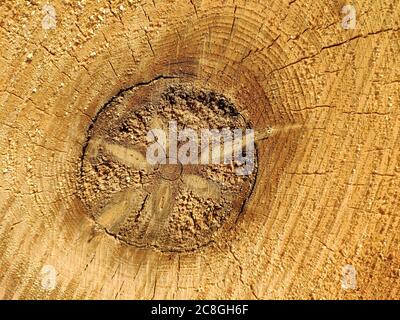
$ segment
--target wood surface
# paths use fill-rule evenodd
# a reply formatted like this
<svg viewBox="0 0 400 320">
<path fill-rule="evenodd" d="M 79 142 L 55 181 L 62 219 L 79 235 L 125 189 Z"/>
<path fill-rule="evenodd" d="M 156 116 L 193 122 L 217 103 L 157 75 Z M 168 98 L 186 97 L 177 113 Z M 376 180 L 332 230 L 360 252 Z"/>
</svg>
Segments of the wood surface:
<svg viewBox="0 0 400 320">
<path fill-rule="evenodd" d="M 247 1 L 185 0 L 81 1 L 48 1 L 56 9 L 56 27 L 46 30 L 43 26 L 45 1 L 1 0 L 0 8 L 0 299 L 400 299 L 400 94 L 400 33 L 399 28 L 400 2 L 380 0 L 353 1 L 357 23 L 355 29 L 346 30 L 342 26 L 344 0 Z M 79 195 L 81 186 L 77 177 L 88 128 L 101 107 L 124 88 L 139 86 L 169 77 L 181 79 L 223 94 L 231 99 L 258 131 L 272 126 L 274 135 L 257 142 L 258 166 L 256 185 L 243 213 L 226 239 L 194 252 L 164 252 L 127 245 L 98 228 L 86 212 Z M 356 270 L 357 289 L 345 290 L 341 287 L 342 268 L 351 264 Z M 57 281 L 54 290 L 44 289 L 42 267 L 55 266 Z"/>
</svg>

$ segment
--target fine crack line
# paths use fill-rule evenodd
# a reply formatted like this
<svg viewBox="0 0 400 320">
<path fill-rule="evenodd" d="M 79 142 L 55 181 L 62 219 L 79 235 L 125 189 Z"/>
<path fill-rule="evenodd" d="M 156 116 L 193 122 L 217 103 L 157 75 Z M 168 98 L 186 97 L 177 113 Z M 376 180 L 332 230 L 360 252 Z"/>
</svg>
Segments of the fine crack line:
<svg viewBox="0 0 400 320">
<path fill-rule="evenodd" d="M 325 50 L 328 49 L 335 47 L 338 47 L 344 44 L 352 42 L 354 40 L 361 38 L 365 39 L 369 36 L 376 35 L 383 33 L 392 31 L 396 32 L 400 30 L 399 28 L 395 29 L 396 28 L 389 28 L 374 32 L 372 32 L 368 33 L 364 35 L 362 34 L 357 35 L 353 37 L 343 41 L 325 46 L 324 46 L 317 52 L 309 56 L 303 57 L 295 61 L 273 70 L 266 75 L 266 79 L 267 78 L 273 73 L 277 71 L 279 71 L 305 60 L 310 59 L 315 57 Z"/>
</svg>

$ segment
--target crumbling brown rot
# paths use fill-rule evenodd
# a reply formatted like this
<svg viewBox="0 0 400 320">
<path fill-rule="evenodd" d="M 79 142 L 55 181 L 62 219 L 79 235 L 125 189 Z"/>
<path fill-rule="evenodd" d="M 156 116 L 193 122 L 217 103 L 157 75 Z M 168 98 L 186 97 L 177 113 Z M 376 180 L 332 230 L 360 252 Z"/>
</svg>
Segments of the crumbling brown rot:
<svg viewBox="0 0 400 320">
<path fill-rule="evenodd" d="M 178 83 L 171 79 L 159 79 L 149 83 L 123 90 L 100 110 L 88 131 L 86 144 L 83 150 L 80 175 L 80 196 L 89 214 L 99 226 L 119 240 L 136 247 L 153 248 L 163 251 L 192 251 L 207 245 L 231 227 L 241 213 L 255 183 L 256 170 L 246 176 L 238 176 L 235 171 L 236 164 L 193 164 L 183 165 L 178 161 L 174 164 L 150 164 L 146 158 L 146 149 L 149 145 L 147 135 L 150 130 L 157 128 L 167 130 L 167 124 L 171 121 L 175 121 L 179 129 L 187 127 L 197 130 L 204 128 L 245 128 L 250 126 L 232 102 L 224 96 L 211 90 L 198 88 L 192 84 Z"/>
</svg>

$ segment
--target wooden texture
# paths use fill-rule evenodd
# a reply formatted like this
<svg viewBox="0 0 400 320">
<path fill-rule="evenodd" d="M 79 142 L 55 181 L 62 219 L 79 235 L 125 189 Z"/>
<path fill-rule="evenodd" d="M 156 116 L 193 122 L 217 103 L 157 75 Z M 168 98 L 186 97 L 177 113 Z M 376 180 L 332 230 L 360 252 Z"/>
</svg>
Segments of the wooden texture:
<svg viewBox="0 0 400 320">
<path fill-rule="evenodd" d="M 346 3 L 338 0 L 250 1 L 181 0 L 171 1 L 50 1 L 56 10 L 56 28 L 43 30 L 43 1 L 2 0 L 0 6 L 0 298 L 5 299 L 205 299 L 253 299 L 400 298 L 400 108 L 400 39 L 399 22 L 400 2 L 379 0 L 355 1 L 357 24 L 354 30 L 343 30 L 341 9 Z M 231 98 L 258 130 L 271 126 L 275 131 L 272 137 L 258 142 L 259 168 L 254 192 L 229 241 L 220 241 L 195 253 L 164 253 L 127 246 L 94 226 L 78 196 L 79 184 L 76 178 L 88 127 L 100 108 L 123 88 L 170 76 L 179 77 L 210 88 Z M 357 270 L 357 290 L 341 289 L 342 269 L 348 263 Z M 43 290 L 41 268 L 51 264 L 57 272 L 57 284 L 54 290 Z"/>
</svg>

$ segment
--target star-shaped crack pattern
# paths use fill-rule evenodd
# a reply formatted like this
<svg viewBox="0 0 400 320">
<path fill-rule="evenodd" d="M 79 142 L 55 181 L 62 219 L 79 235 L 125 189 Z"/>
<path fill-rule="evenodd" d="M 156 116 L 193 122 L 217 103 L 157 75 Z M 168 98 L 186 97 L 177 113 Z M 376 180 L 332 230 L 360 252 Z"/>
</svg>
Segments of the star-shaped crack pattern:
<svg viewBox="0 0 400 320">
<path fill-rule="evenodd" d="M 176 158 L 171 165 L 168 156 L 168 143 L 165 151 L 167 164 L 151 164 L 146 157 L 146 151 L 150 143 L 146 133 L 153 129 L 160 129 L 168 132 L 168 122 L 176 121 L 178 131 L 188 127 L 195 130 L 211 128 L 247 128 L 248 124 L 228 99 L 211 91 L 196 89 L 189 85 L 165 85 L 150 92 L 151 99 L 143 101 L 144 92 L 138 95 L 137 89 L 125 92 L 110 103 L 101 111 L 90 131 L 87 145 L 84 152 L 81 170 L 81 197 L 91 215 L 98 224 L 108 232 L 126 243 L 140 247 L 151 247 L 166 251 L 188 251 L 202 247 L 213 241 L 223 224 L 235 218 L 240 212 L 250 192 L 255 179 L 255 173 L 247 176 L 239 176 L 235 174 L 235 163 L 225 164 L 181 164 Z"/>
</svg>

